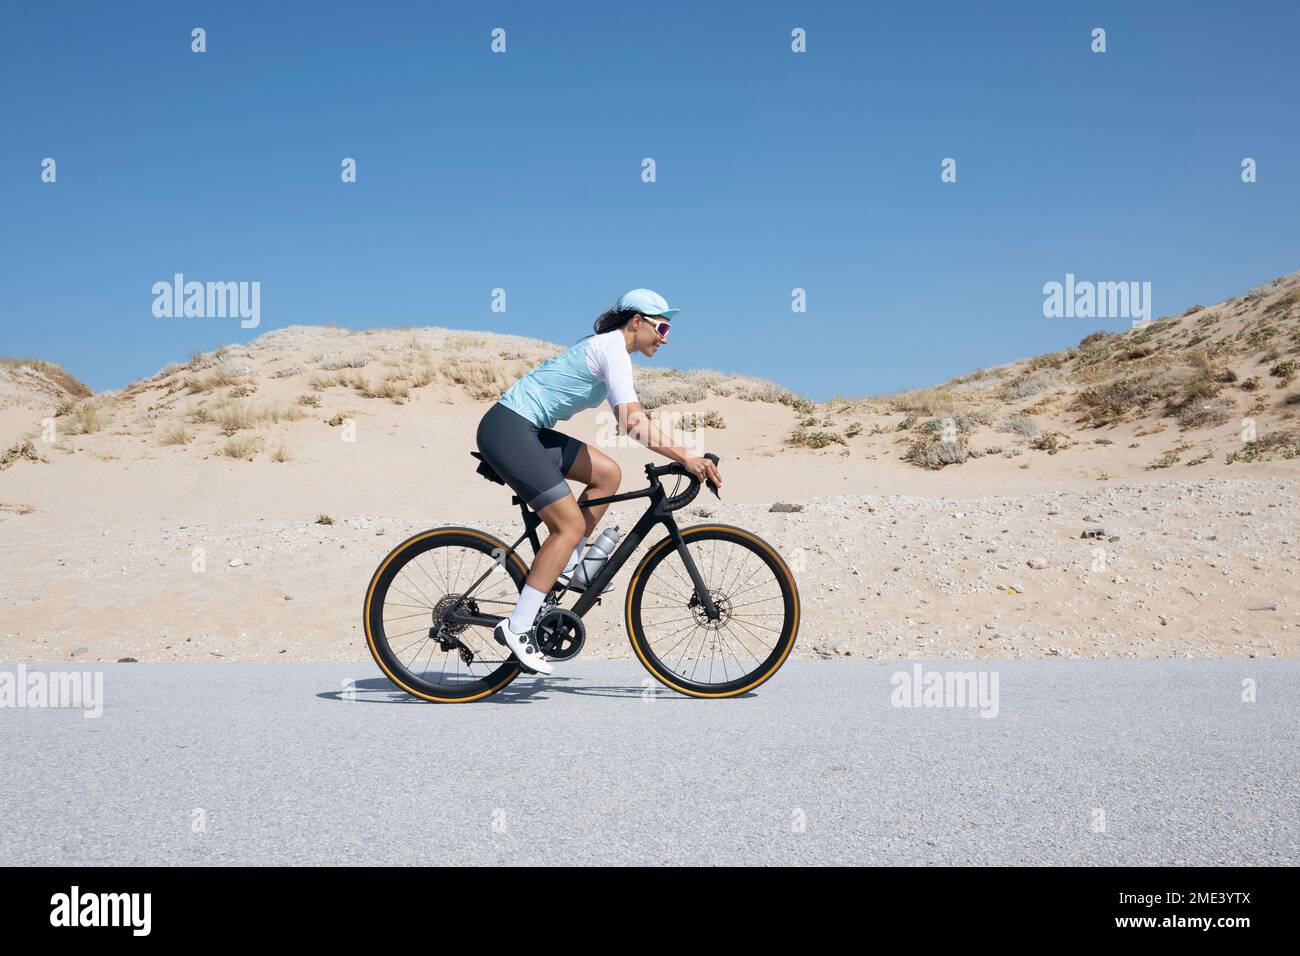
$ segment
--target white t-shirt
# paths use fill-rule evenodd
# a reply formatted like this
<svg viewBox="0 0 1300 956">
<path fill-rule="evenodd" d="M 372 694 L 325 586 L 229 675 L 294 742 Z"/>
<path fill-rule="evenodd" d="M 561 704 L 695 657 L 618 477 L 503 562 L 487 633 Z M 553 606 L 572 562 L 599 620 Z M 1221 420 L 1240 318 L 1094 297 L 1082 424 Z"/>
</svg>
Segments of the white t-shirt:
<svg viewBox="0 0 1300 956">
<path fill-rule="evenodd" d="M 580 410 L 594 407 L 607 398 L 611 409 L 617 410 L 618 405 L 638 401 L 633 385 L 632 364 L 621 329 L 615 329 L 585 337 L 560 355 L 542 363 L 513 384 L 499 401 L 541 428 L 552 428 L 559 420 L 566 420 Z"/>
</svg>

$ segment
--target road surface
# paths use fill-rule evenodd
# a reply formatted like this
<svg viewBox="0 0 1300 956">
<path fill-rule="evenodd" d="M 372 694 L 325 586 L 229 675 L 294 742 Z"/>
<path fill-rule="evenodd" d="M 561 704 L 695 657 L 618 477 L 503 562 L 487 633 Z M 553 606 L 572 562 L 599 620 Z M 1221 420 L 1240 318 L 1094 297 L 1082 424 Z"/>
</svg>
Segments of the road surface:
<svg viewBox="0 0 1300 956">
<path fill-rule="evenodd" d="M 897 706 L 902 673 L 915 680 L 914 662 L 794 661 L 749 697 L 719 701 L 687 699 L 659 687 L 635 662 L 570 662 L 548 679 L 522 677 L 495 698 L 469 705 L 432 705 L 404 696 L 369 663 L 25 665 L 29 673 L 84 671 L 102 674 L 102 714 L 71 708 L 0 706 L 0 865 L 254 864 L 1218 864 L 1298 864 L 1296 704 L 1300 701 L 1300 660 L 921 661 L 922 672 L 974 671 L 997 681 L 996 708 Z"/>
</svg>

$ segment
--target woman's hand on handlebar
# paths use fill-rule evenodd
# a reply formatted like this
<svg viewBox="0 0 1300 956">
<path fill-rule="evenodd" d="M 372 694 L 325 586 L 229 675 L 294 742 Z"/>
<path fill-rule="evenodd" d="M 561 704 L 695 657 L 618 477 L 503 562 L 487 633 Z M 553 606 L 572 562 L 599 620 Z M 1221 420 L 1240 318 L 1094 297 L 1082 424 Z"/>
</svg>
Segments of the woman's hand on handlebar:
<svg viewBox="0 0 1300 956">
<path fill-rule="evenodd" d="M 710 459 L 703 457 L 689 457 L 681 464 L 691 475 L 702 482 L 712 481 L 719 490 L 722 485 L 722 480 L 716 465 Z"/>
</svg>

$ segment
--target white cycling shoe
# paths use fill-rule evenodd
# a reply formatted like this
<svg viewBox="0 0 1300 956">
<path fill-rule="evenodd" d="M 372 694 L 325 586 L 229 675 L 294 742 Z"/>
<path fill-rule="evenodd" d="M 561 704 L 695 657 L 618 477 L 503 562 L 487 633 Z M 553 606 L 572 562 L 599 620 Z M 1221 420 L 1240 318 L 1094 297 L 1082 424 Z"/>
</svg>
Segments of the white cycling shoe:
<svg viewBox="0 0 1300 956">
<path fill-rule="evenodd" d="M 544 657 L 537 646 L 534 629 L 524 634 L 517 634 L 511 629 L 508 617 L 497 624 L 494 635 L 497 642 L 505 645 L 526 669 L 544 675 L 553 674 L 553 664 Z"/>
</svg>

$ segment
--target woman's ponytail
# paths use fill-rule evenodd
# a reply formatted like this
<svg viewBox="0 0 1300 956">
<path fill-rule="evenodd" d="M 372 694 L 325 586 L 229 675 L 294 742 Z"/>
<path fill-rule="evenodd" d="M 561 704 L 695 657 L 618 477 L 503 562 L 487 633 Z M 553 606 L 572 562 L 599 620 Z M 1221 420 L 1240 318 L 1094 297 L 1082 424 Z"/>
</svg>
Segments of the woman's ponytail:
<svg viewBox="0 0 1300 956">
<path fill-rule="evenodd" d="M 595 333 L 599 334 L 623 327 L 638 313 L 634 310 L 619 310 L 615 307 L 606 311 L 599 316 L 593 326 Z"/>
</svg>

